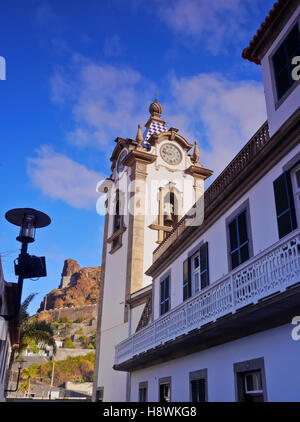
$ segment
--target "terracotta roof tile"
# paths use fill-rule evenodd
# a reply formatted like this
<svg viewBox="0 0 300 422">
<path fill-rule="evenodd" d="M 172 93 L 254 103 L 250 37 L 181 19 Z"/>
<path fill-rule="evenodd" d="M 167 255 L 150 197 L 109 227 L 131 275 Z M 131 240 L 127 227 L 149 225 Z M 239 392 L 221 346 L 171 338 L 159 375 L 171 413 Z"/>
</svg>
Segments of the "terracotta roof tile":
<svg viewBox="0 0 300 422">
<path fill-rule="evenodd" d="M 262 37 L 263 37 L 267 30 L 274 21 L 281 11 L 290 0 L 279 0 L 273 4 L 273 8 L 270 10 L 268 15 L 265 20 L 257 31 L 252 40 L 250 41 L 249 46 L 244 49 L 242 53 L 242 57 L 248 60 L 257 64 L 260 64 L 260 60 L 254 57 L 251 57 L 252 52 Z"/>
</svg>

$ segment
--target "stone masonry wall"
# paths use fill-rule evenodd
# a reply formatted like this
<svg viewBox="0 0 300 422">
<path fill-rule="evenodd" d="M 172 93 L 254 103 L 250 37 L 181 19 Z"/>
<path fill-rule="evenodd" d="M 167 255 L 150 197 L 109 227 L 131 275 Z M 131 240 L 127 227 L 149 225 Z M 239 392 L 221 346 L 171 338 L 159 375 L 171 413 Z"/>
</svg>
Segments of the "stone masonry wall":
<svg viewBox="0 0 300 422">
<path fill-rule="evenodd" d="M 69 321 L 74 321 L 79 318 L 87 319 L 88 318 L 97 318 L 98 312 L 98 304 L 94 304 L 96 305 L 89 305 L 81 307 L 67 308 L 63 308 L 48 310 L 47 312 L 52 316 L 53 320 L 54 321 L 59 322 L 60 318 L 67 317 Z"/>
<path fill-rule="evenodd" d="M 91 349 L 82 349 L 76 348 L 72 349 L 68 348 L 58 348 L 53 360 L 57 361 L 61 361 L 67 359 L 70 355 L 71 357 L 80 356 L 84 356 L 92 352 L 95 352 L 95 350 Z"/>
</svg>

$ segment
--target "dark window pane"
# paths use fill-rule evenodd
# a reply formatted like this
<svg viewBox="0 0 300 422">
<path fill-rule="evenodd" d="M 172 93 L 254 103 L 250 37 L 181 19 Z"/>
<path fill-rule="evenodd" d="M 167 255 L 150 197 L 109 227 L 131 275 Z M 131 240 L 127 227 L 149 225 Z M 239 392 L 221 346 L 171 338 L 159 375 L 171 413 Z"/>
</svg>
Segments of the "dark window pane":
<svg viewBox="0 0 300 422">
<path fill-rule="evenodd" d="M 167 277 L 161 281 L 160 286 L 160 311 L 161 315 L 168 311 L 169 309 L 169 276 Z"/>
<path fill-rule="evenodd" d="M 247 221 L 246 218 L 246 211 L 245 211 L 239 215 L 238 218 L 239 236 L 239 244 L 241 245 L 247 241 L 248 241 Z"/>
<path fill-rule="evenodd" d="M 191 260 L 190 258 L 186 260 L 185 260 L 183 264 L 183 300 L 185 300 L 191 296 L 191 273 L 190 268 L 191 264 Z"/>
<path fill-rule="evenodd" d="M 290 174 L 285 172 L 278 178 L 273 182 L 276 208 L 278 224 L 279 236 L 279 239 L 289 233 L 297 227 L 296 217 L 295 210 L 293 194 L 291 183 Z"/>
<path fill-rule="evenodd" d="M 165 302 L 165 307 L 164 312 L 168 312 L 169 310 L 169 300 L 168 298 Z"/>
<path fill-rule="evenodd" d="M 293 79 L 291 78 L 290 71 L 290 66 L 286 67 L 278 74 L 276 79 L 277 81 L 277 89 L 278 99 L 282 97 L 283 95 L 289 88 L 292 84 L 293 83 Z"/>
<path fill-rule="evenodd" d="M 205 402 L 206 397 L 205 396 L 205 378 L 197 380 L 192 380 L 191 383 L 191 392 L 192 398 L 191 396 L 192 402 Z"/>
<path fill-rule="evenodd" d="M 165 298 L 166 300 L 169 296 L 169 277 L 166 277 L 165 282 Z"/>
<path fill-rule="evenodd" d="M 185 300 L 189 297 L 188 292 L 188 285 L 186 285 L 188 284 L 184 285 L 183 290 L 183 300 Z"/>
<path fill-rule="evenodd" d="M 233 220 L 229 225 L 230 246 L 230 249 L 231 251 L 236 249 L 238 247 L 237 232 L 236 220 Z"/>
<path fill-rule="evenodd" d="M 289 204 L 288 193 L 286 187 L 285 173 L 281 175 L 281 176 L 274 181 L 274 189 L 276 208 L 277 215 L 279 215 L 289 208 Z"/>
<path fill-rule="evenodd" d="M 252 391 L 254 390 L 253 379 L 253 375 L 251 374 L 247 375 L 246 376 L 246 381 L 247 389 L 248 391 Z"/>
<path fill-rule="evenodd" d="M 160 387 L 160 401 L 163 402 L 169 402 L 170 400 L 170 388 L 169 384 L 161 384 Z"/>
<path fill-rule="evenodd" d="M 282 45 L 276 52 L 273 57 L 273 59 L 275 74 L 277 75 L 280 71 L 286 64 L 287 59 L 286 56 L 284 45 Z"/>
<path fill-rule="evenodd" d="M 289 213 L 287 210 L 287 212 L 280 216 L 278 219 L 279 237 L 281 238 L 289 233 L 293 230 L 291 223 L 290 211 Z"/>
<path fill-rule="evenodd" d="M 165 299 L 164 290 L 164 281 L 162 281 L 160 285 L 160 294 L 161 302 Z"/>
<path fill-rule="evenodd" d="M 231 259 L 232 269 L 233 269 L 239 265 L 240 264 L 239 259 L 239 255 L 238 251 L 235 252 L 231 254 Z"/>
<path fill-rule="evenodd" d="M 201 289 L 202 289 L 208 286 L 207 272 L 205 272 L 201 274 Z"/>
<path fill-rule="evenodd" d="M 145 388 L 140 388 L 139 391 L 139 402 L 146 402 L 147 400 L 147 389 Z"/>
<path fill-rule="evenodd" d="M 245 245 L 241 247 L 240 252 L 241 263 L 242 263 L 249 259 L 249 247 L 248 243 L 246 244 Z"/>
<path fill-rule="evenodd" d="M 183 274 L 184 282 L 185 284 L 188 280 L 188 260 L 186 260 L 185 262 L 184 260 L 183 267 Z"/>
<path fill-rule="evenodd" d="M 298 25 L 295 25 L 295 26 L 287 37 L 286 40 L 286 47 L 289 59 L 293 58 L 295 53 L 299 48 L 300 44 L 299 36 L 299 32 Z"/>
<path fill-rule="evenodd" d="M 205 243 L 205 244 L 201 246 L 200 251 L 200 267 L 201 271 L 205 271 L 203 270 L 207 269 L 207 243 Z"/>
</svg>

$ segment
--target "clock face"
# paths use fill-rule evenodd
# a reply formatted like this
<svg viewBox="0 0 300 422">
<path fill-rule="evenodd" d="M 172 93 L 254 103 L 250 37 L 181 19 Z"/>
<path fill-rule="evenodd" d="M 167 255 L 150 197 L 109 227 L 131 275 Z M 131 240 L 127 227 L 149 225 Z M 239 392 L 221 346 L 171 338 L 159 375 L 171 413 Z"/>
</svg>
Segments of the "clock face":
<svg viewBox="0 0 300 422">
<path fill-rule="evenodd" d="M 118 172 L 122 172 L 124 168 L 124 165 L 122 165 L 122 161 L 125 157 L 127 155 L 127 151 L 124 150 L 120 155 L 119 158 L 117 168 Z"/>
<path fill-rule="evenodd" d="M 174 145 L 170 144 L 164 144 L 161 148 L 160 152 L 162 157 L 164 161 L 168 163 L 168 164 L 175 165 L 180 163 L 182 158 L 180 150 Z"/>
</svg>

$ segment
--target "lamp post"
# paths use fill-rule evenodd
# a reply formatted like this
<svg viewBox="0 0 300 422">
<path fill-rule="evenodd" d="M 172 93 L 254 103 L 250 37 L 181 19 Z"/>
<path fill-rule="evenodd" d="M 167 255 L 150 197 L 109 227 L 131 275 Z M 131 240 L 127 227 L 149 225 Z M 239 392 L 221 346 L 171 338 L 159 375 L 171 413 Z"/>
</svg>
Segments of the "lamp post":
<svg viewBox="0 0 300 422">
<path fill-rule="evenodd" d="M 45 257 L 30 256 L 27 252 L 28 244 L 34 242 L 35 238 L 35 232 L 36 228 L 40 228 L 48 226 L 51 222 L 51 220 L 49 216 L 41 212 L 31 208 L 17 208 L 9 211 L 5 214 L 5 218 L 11 223 L 20 227 L 19 235 L 16 239 L 21 243 L 21 251 L 15 263 L 15 273 L 18 277 L 16 305 L 15 310 L 11 315 L 0 315 L 3 318 L 8 321 L 14 319 L 19 314 L 21 302 L 23 284 L 23 280 L 27 278 L 37 278 L 47 276 L 46 270 Z"/>
</svg>

